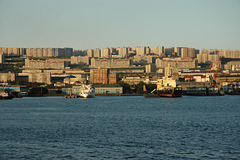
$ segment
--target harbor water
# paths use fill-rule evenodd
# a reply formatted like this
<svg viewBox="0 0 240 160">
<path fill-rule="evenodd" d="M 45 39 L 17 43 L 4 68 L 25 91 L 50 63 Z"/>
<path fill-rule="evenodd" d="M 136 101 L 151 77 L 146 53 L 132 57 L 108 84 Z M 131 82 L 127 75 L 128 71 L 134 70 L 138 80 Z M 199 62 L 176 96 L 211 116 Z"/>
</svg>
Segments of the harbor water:
<svg viewBox="0 0 240 160">
<path fill-rule="evenodd" d="M 156 159 L 224 159 L 240 159 L 240 96 L 227 96 L 220 96 L 196 97 L 184 96 L 181 98 L 154 98 L 150 99 L 139 96 L 114 96 L 98 97 L 90 99 L 66 99 L 62 97 L 36 97 L 32 98 L 28 97 L 24 98 L 0 101 L 0 160 L 17 159 L 91 159 Z"/>
</svg>

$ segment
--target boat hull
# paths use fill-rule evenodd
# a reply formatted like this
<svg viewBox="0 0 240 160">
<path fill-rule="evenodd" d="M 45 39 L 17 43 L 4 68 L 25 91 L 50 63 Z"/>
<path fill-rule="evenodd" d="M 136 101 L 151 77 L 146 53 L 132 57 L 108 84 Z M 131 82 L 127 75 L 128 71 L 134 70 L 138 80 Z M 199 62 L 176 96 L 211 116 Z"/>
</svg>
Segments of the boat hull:
<svg viewBox="0 0 240 160">
<path fill-rule="evenodd" d="M 13 98 L 11 96 L 7 97 L 1 97 L 0 95 L 0 100 L 9 100 Z"/>
<path fill-rule="evenodd" d="M 94 98 L 95 96 L 95 94 L 79 94 L 79 97 L 82 98 Z"/>
<path fill-rule="evenodd" d="M 180 93 L 158 93 L 154 94 L 144 94 L 143 96 L 146 98 L 162 98 L 160 97 L 173 98 L 182 97 L 182 94 Z"/>
</svg>

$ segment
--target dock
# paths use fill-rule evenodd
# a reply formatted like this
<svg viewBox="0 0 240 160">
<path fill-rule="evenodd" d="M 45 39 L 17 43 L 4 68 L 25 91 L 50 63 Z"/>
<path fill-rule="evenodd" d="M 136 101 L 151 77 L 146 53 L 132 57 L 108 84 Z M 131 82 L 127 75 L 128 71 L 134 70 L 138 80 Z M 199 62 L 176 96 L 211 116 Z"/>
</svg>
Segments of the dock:
<svg viewBox="0 0 240 160">
<path fill-rule="evenodd" d="M 65 95 L 64 98 L 80 98 L 80 96 L 78 95 Z"/>
</svg>

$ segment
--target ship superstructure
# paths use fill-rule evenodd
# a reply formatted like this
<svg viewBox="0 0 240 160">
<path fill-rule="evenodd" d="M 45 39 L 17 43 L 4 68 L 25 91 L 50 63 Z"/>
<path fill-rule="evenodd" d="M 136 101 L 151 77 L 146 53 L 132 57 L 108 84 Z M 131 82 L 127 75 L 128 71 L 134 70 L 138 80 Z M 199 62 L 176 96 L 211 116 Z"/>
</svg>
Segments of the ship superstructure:
<svg viewBox="0 0 240 160">
<path fill-rule="evenodd" d="M 147 94 L 143 95 L 147 98 L 162 97 L 181 97 L 182 95 L 182 89 L 180 85 L 177 80 L 173 78 L 173 69 L 169 64 L 169 66 L 165 68 L 165 76 L 162 78 L 158 79 L 157 84 L 157 88 L 150 93 L 152 94 Z"/>
</svg>

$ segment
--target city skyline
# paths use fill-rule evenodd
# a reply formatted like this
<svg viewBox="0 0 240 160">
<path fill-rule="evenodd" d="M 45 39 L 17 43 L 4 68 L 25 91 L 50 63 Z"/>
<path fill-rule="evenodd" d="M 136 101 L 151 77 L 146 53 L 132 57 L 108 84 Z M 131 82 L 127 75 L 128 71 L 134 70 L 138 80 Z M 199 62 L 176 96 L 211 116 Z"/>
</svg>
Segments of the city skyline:
<svg viewBox="0 0 240 160">
<path fill-rule="evenodd" d="M 0 2 L 0 47 L 37 48 L 52 47 L 50 48 L 70 47 L 76 49 L 112 48 L 119 47 L 142 46 L 150 46 L 150 48 L 157 46 L 173 47 L 191 47 L 199 49 L 240 50 L 239 40 L 240 32 L 240 23 L 238 15 L 240 15 L 240 1 L 234 0 L 227 0 L 194 1 L 186 0 L 178 1 L 174 0 L 168 1 L 155 0 L 147 1 L 140 0 L 140 1 L 133 0 L 129 1 L 113 1 L 107 0 L 97 1 L 93 0 L 87 1 L 58 1 L 35 1 L 25 0 L 21 1 L 11 0 L 8 1 L 4 0 Z"/>
</svg>

